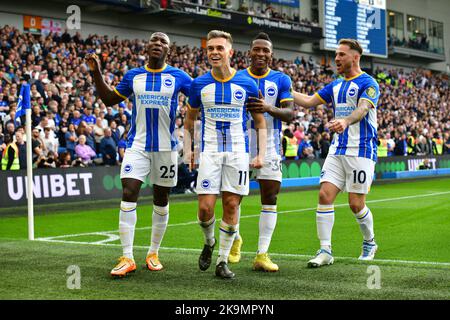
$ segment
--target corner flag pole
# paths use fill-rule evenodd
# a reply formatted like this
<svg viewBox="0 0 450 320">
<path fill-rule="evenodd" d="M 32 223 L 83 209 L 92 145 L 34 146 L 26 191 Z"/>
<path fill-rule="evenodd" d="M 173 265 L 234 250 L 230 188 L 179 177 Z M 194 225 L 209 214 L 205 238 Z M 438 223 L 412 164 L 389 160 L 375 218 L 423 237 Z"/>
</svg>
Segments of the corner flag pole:
<svg viewBox="0 0 450 320">
<path fill-rule="evenodd" d="M 19 96 L 15 118 L 22 117 L 25 113 L 26 119 L 25 123 L 26 127 L 26 133 L 27 141 L 26 145 L 27 165 L 27 188 L 28 210 L 28 240 L 34 240 L 34 220 L 33 197 L 33 193 L 32 152 L 32 147 L 31 124 L 32 122 L 31 117 L 31 108 L 30 85 L 27 83 L 23 83 L 21 87 Z"/>
<path fill-rule="evenodd" d="M 31 119 L 31 107 L 26 110 L 26 127 L 27 145 L 26 143 L 27 151 L 26 150 L 27 158 L 27 181 L 28 186 L 27 190 L 28 210 L 28 240 L 34 240 L 34 217 L 33 194 L 33 185 L 32 150 L 31 124 L 32 120 Z"/>
</svg>

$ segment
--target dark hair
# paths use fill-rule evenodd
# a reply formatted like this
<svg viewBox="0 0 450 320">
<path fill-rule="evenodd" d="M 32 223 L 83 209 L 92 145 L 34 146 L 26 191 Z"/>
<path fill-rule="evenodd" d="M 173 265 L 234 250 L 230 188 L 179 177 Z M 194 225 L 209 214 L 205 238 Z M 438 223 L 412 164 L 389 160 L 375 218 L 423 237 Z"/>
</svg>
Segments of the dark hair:
<svg viewBox="0 0 450 320">
<path fill-rule="evenodd" d="M 286 128 L 283 133 L 285 137 L 286 135 L 287 137 L 292 138 L 293 136 L 293 134 L 289 128 Z"/>
<path fill-rule="evenodd" d="M 256 40 L 265 40 L 271 43 L 272 45 L 272 42 L 268 34 L 264 32 L 260 32 L 257 36 L 255 36 L 253 40 L 252 41 L 252 42 Z"/>
<path fill-rule="evenodd" d="M 8 144 L 13 142 L 13 136 L 9 134 L 5 134 L 4 137 L 4 143 L 7 144 Z"/>
</svg>

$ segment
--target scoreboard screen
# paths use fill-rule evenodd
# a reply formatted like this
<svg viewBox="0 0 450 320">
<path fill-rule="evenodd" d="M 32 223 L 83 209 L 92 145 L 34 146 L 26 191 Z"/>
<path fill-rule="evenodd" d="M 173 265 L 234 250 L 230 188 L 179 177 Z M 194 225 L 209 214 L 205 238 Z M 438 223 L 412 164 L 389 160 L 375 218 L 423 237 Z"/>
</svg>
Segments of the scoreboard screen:
<svg viewBox="0 0 450 320">
<path fill-rule="evenodd" d="M 364 54 L 374 56 L 386 58 L 388 54 L 387 41 L 386 16 L 386 0 L 324 0 L 324 5 L 323 9 L 324 15 L 324 48 L 327 50 L 336 50 L 339 40 L 343 38 L 347 38 L 358 39 L 364 50 Z"/>
</svg>

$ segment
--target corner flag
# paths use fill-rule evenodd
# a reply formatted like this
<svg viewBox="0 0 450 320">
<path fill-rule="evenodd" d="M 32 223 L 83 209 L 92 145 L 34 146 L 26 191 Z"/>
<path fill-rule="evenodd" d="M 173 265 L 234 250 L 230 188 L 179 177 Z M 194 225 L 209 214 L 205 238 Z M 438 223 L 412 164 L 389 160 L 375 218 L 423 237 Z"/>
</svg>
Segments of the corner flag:
<svg viewBox="0 0 450 320">
<path fill-rule="evenodd" d="M 26 135 L 28 143 L 26 145 L 27 171 L 27 181 L 28 189 L 27 187 L 28 209 L 28 236 L 29 240 L 34 240 L 34 219 L 33 196 L 33 186 L 32 159 L 32 147 L 31 126 L 31 104 L 30 85 L 27 83 L 21 85 L 21 87 L 16 111 L 15 120 L 19 117 L 26 115 L 26 119 L 25 123 L 26 129 Z"/>
<path fill-rule="evenodd" d="M 15 118 L 16 119 L 26 114 L 26 109 L 31 109 L 30 87 L 30 85 L 28 84 L 22 84 L 20 91 Z"/>
</svg>

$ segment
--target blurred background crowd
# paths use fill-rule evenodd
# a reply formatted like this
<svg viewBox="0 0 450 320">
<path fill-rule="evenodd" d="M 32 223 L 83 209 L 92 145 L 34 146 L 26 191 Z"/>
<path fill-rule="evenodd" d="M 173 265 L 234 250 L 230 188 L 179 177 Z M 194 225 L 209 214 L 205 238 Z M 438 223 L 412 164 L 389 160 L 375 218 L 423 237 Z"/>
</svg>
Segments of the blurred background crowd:
<svg viewBox="0 0 450 320">
<path fill-rule="evenodd" d="M 21 84 L 26 82 L 31 84 L 33 166 L 38 168 L 107 165 L 112 166 L 120 164 L 124 154 L 133 106 L 129 100 L 113 106 L 106 106 L 96 94 L 95 87 L 84 58 L 86 53 L 95 51 L 100 58 L 104 77 L 109 85 L 116 86 L 127 71 L 143 65 L 146 60 L 145 42 L 138 40 L 120 40 L 106 36 L 92 35 L 84 39 L 78 34 L 72 36 L 68 33 L 36 37 L 5 25 L 0 30 L 0 155 L 11 142 L 17 147 L 20 168 L 26 168 L 24 117 L 14 119 Z M 379 157 L 414 155 L 450 154 L 450 94 L 448 77 L 443 74 L 433 74 L 425 70 L 405 71 L 401 69 L 377 70 L 373 72 L 380 85 L 381 95 L 378 108 Z M 326 158 L 332 137 L 324 126 L 334 116 L 331 106 L 324 105 L 311 109 L 295 106 L 295 121 L 283 126 L 282 151 L 286 159 Z M 316 61 L 311 57 L 298 56 L 293 62 L 274 58 L 272 68 L 285 73 L 292 79 L 294 90 L 311 95 L 336 77 L 329 62 Z M 178 45 L 173 42 L 168 63 L 185 71 L 194 78 L 209 71 L 205 49 Z M 176 123 L 176 134 L 182 139 L 183 124 L 186 111 L 186 98 L 180 94 Z M 249 66 L 249 60 L 245 53 L 237 51 L 232 60 L 232 67 L 242 69 Z"/>
</svg>

